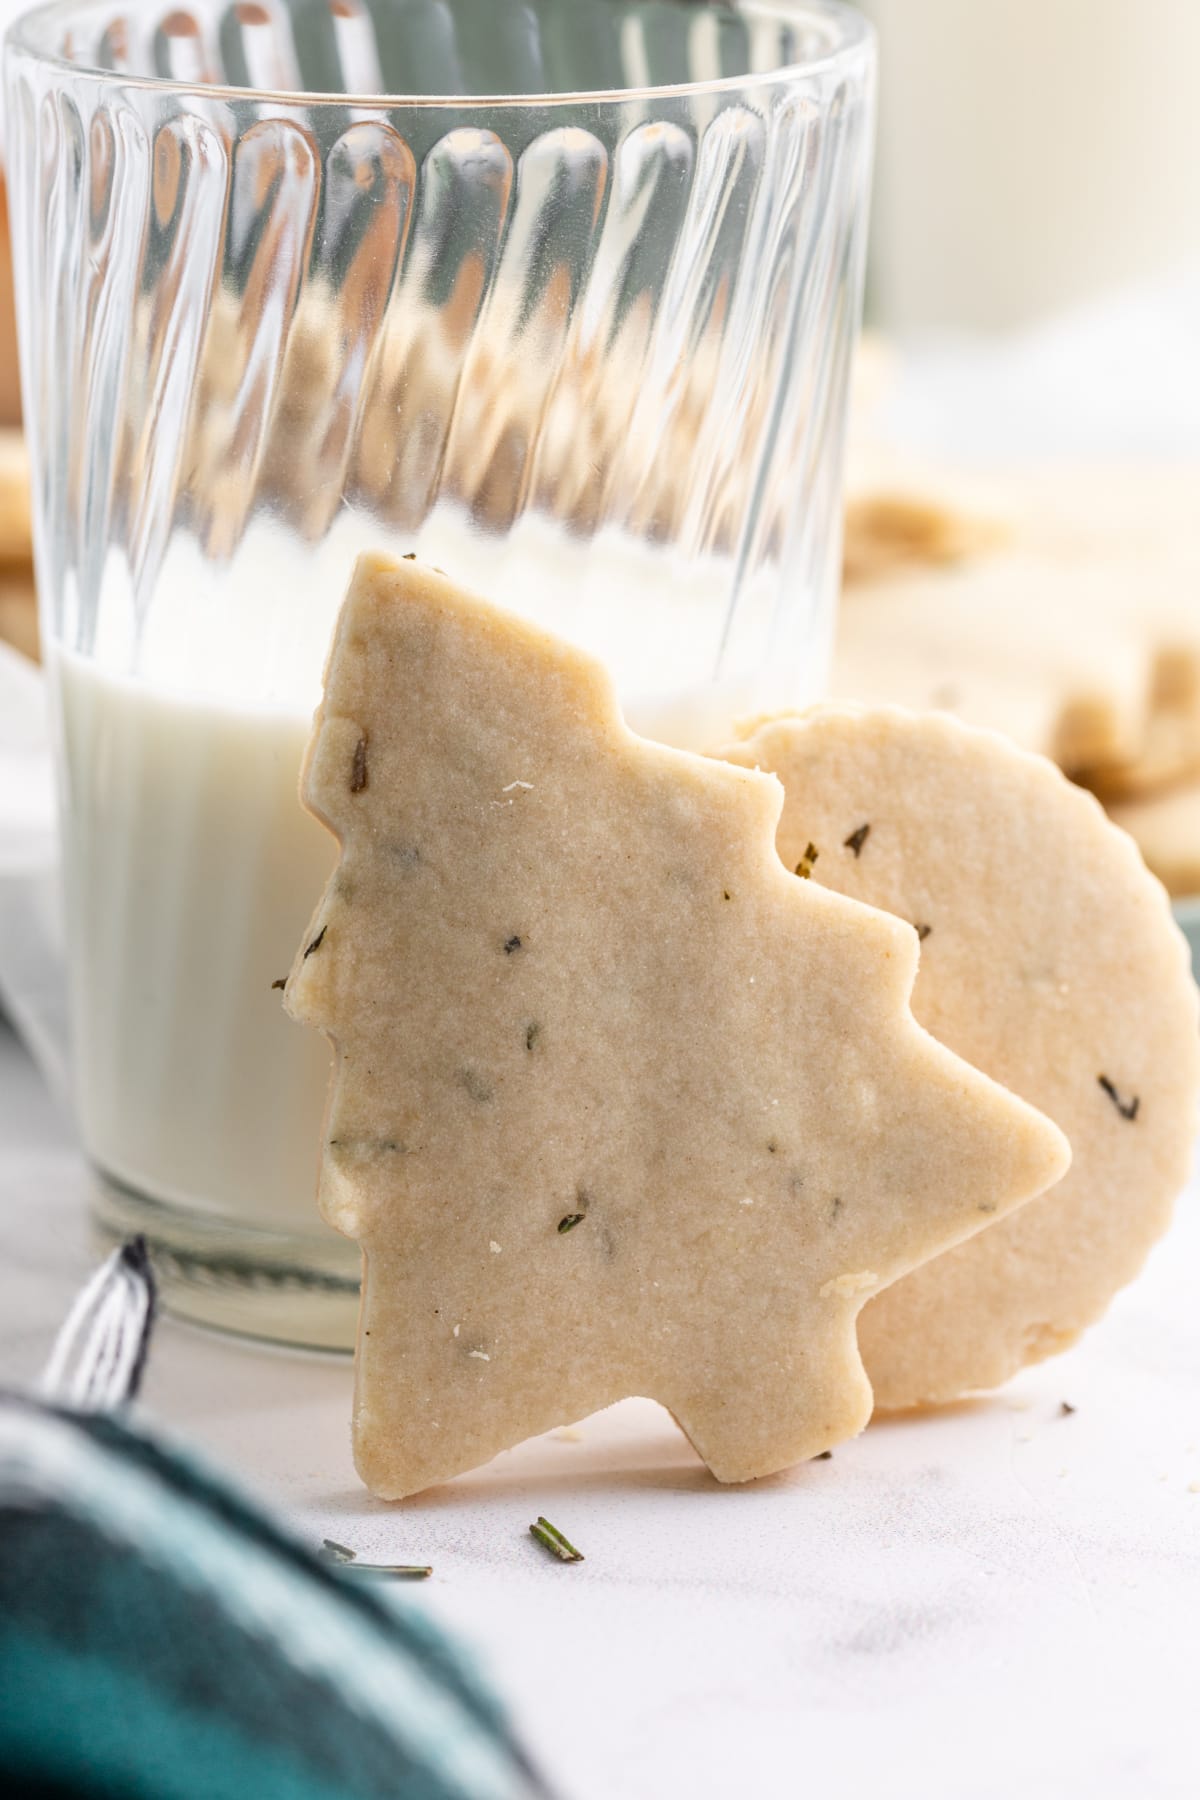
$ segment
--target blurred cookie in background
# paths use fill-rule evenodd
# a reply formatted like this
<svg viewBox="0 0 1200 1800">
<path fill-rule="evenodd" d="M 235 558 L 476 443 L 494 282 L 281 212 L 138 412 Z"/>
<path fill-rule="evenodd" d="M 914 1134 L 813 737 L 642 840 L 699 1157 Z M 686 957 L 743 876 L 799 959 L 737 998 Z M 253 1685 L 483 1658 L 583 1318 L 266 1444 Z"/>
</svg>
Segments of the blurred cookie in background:
<svg viewBox="0 0 1200 1800">
<path fill-rule="evenodd" d="M 1175 899 L 1200 894 L 1200 775 L 1152 796 L 1109 805 L 1110 817 L 1134 838 L 1148 866 Z"/>
<path fill-rule="evenodd" d="M 24 578 L 11 578 L 0 572 L 0 638 L 32 660 L 39 660 L 39 642 L 36 591 L 31 573 Z"/>
<path fill-rule="evenodd" d="M 843 564 L 846 583 L 875 579 L 909 565 L 953 565 L 996 549 L 1005 539 L 1002 524 L 912 490 L 884 487 L 875 492 L 846 500 Z"/>
<path fill-rule="evenodd" d="M 1024 746 L 1052 757 L 1067 773 L 1113 805 L 1149 798 L 1200 775 L 1200 511 L 1195 504 L 1200 472 L 1187 466 L 1014 469 L 983 477 L 922 467 L 891 451 L 860 452 L 851 457 L 845 585 L 832 690 L 837 697 L 945 709 L 972 723 L 1001 730 Z"/>
<path fill-rule="evenodd" d="M 33 659 L 38 656 L 38 636 L 36 594 L 33 572 L 29 466 L 23 435 L 17 428 L 0 429 L 0 637 Z"/>
<path fill-rule="evenodd" d="M 29 567 L 32 563 L 31 499 L 29 462 L 23 435 L 18 428 L 0 429 L 0 570 Z"/>
</svg>

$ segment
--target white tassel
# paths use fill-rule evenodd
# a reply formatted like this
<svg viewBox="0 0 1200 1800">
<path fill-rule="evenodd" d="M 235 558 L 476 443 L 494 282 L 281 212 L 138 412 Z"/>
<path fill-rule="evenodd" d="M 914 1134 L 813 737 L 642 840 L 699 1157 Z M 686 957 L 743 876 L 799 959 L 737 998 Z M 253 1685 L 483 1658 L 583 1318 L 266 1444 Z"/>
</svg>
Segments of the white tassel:
<svg viewBox="0 0 1200 1800">
<path fill-rule="evenodd" d="M 46 1399 L 84 1411 L 106 1411 L 135 1398 L 140 1384 L 155 1313 L 155 1283 L 143 1238 L 134 1238 L 111 1255 L 81 1290 L 56 1338 L 40 1382 L 41 1391 Z"/>
</svg>

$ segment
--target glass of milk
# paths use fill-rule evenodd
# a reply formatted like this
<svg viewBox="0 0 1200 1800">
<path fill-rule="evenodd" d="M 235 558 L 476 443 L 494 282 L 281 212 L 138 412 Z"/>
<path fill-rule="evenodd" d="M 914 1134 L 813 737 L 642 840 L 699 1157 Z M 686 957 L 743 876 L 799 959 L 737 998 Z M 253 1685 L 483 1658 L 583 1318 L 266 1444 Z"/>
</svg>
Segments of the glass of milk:
<svg viewBox="0 0 1200 1800">
<path fill-rule="evenodd" d="M 34 464 L 43 630 L 58 742 L 78 1116 L 105 1230 L 148 1234 L 176 1311 L 237 1330 L 312 1345 L 352 1341 L 358 1253 L 321 1225 L 314 1198 L 330 1052 L 283 1015 L 278 991 L 334 860 L 334 843 L 299 807 L 296 782 L 332 625 L 359 550 L 410 551 L 606 660 L 635 729 L 695 749 L 720 740 L 735 715 L 802 701 L 822 682 L 839 558 L 839 492 L 848 366 L 859 313 L 873 93 L 873 39 L 856 13 L 815 0 L 248 0 L 175 9 L 68 0 L 29 14 L 7 41 L 6 96 L 24 396 Z"/>
</svg>

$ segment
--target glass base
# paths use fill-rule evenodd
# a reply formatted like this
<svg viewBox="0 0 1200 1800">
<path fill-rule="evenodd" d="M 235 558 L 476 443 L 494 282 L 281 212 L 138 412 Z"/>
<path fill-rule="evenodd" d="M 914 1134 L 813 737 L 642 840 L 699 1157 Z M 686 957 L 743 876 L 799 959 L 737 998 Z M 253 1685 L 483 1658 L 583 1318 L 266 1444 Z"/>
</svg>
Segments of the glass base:
<svg viewBox="0 0 1200 1800">
<path fill-rule="evenodd" d="M 140 1233 L 148 1242 L 163 1308 L 180 1319 L 234 1334 L 305 1349 L 352 1351 L 356 1335 L 361 1267 L 358 1247 L 348 1242 L 300 1237 L 240 1226 L 228 1220 L 163 1205 L 94 1168 L 93 1218 L 100 1235 L 109 1245 Z"/>
</svg>

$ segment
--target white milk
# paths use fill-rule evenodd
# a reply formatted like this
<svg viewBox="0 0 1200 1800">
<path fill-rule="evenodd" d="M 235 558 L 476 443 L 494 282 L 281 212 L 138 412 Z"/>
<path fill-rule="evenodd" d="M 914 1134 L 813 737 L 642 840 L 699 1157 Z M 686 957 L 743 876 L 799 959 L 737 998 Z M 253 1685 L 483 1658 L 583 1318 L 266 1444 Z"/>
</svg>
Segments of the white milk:
<svg viewBox="0 0 1200 1800">
<path fill-rule="evenodd" d="M 334 840 L 298 806 L 297 777 L 310 723 L 303 715 L 262 712 L 169 694 L 106 674 L 78 658 L 59 659 L 68 800 L 64 849 L 73 980 L 74 1059 L 82 1131 L 90 1153 L 106 1174 L 152 1198 L 274 1229 L 313 1231 L 316 1163 L 330 1062 L 324 1041 L 288 1021 L 272 982 L 285 975 L 334 862 Z"/>
<path fill-rule="evenodd" d="M 324 1234 L 313 1205 L 330 1055 L 322 1038 L 288 1021 L 272 983 L 286 975 L 336 858 L 334 841 L 298 804 L 298 777 L 325 648 L 350 563 L 343 544 L 334 574 L 327 552 L 289 552 L 273 541 L 210 592 L 213 574 L 181 552 L 155 600 L 141 658 L 153 681 L 110 673 L 114 610 L 92 661 L 60 650 L 53 658 L 64 738 L 64 844 L 71 946 L 76 1085 L 84 1140 L 104 1172 L 143 1195 L 197 1212 L 288 1235 Z M 734 716 L 767 699 L 752 682 L 706 683 L 714 637 L 703 629 L 706 603 L 718 604 L 724 583 L 690 588 L 685 598 L 624 560 L 594 590 L 611 602 L 580 635 L 623 655 L 629 722 L 645 734 L 696 749 L 721 740 Z M 529 557 L 527 544 L 517 605 L 549 625 L 569 611 L 561 566 Z M 421 552 L 482 586 L 481 560 L 446 538 Z M 673 692 L 653 677 L 674 640 L 670 666 L 686 673 Z M 284 695 L 271 706 L 228 696 L 257 687 Z M 224 608 L 233 629 L 223 639 L 213 608 Z M 287 630 L 280 632 L 281 593 L 288 596 Z M 207 636 L 194 630 L 201 606 Z M 703 663 L 692 639 L 706 638 Z M 578 629 L 587 596 L 570 621 Z"/>
</svg>

